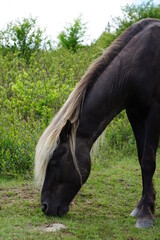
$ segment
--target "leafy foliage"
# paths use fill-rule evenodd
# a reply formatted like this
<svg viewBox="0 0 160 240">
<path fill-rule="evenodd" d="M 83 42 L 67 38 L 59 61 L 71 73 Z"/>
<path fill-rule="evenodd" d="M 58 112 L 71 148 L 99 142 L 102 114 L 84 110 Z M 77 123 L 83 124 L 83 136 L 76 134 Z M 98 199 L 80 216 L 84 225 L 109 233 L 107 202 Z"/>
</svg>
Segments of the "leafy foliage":
<svg viewBox="0 0 160 240">
<path fill-rule="evenodd" d="M 18 53 L 8 53 L 4 56 L 0 54 L 0 104 L 1 108 L 0 115 L 1 122 L 0 127 L 0 172 L 4 174 L 9 173 L 23 174 L 28 172 L 32 172 L 33 168 L 34 155 L 34 151 L 37 141 L 41 134 L 55 114 L 66 100 L 69 94 L 85 72 L 86 68 L 92 60 L 93 56 L 93 51 L 88 48 L 88 51 L 84 50 L 78 50 L 75 54 L 71 54 L 68 50 L 62 49 L 50 51 L 40 51 L 36 52 L 31 55 L 29 64 L 26 63 L 25 59 L 18 57 Z M 78 69 L 80 65 L 82 69 Z"/>
<path fill-rule="evenodd" d="M 5 55 L 9 52 L 14 52 L 12 53 L 18 52 L 18 56 L 19 56 L 25 59 L 27 63 L 29 62 L 31 54 L 35 51 L 40 50 L 45 44 L 46 48 L 48 45 L 52 43 L 44 36 L 44 30 L 41 30 L 38 26 L 37 28 L 36 19 L 31 18 L 27 19 L 25 17 L 22 21 L 18 20 L 14 23 L 12 22 L 7 25 L 6 29 L 0 32 L 0 46 L 2 51 L 3 49 L 3 54 Z"/>
<path fill-rule="evenodd" d="M 111 25 L 116 28 L 116 32 L 118 35 L 122 32 L 128 27 L 132 25 L 134 23 L 140 20 L 147 18 L 155 18 L 160 19 L 160 3 L 159 5 L 155 5 L 153 1 L 154 0 L 150 0 L 146 2 L 142 2 L 142 3 L 137 5 L 135 4 L 128 4 L 124 7 L 122 9 L 123 17 L 117 17 L 113 19 L 113 24 Z"/>
<path fill-rule="evenodd" d="M 71 24 L 64 29 L 59 35 L 58 37 L 59 41 L 59 46 L 60 46 L 66 49 L 70 50 L 74 52 L 76 52 L 78 48 L 80 48 L 84 40 L 84 38 L 86 30 L 86 24 L 82 23 L 82 21 L 80 17 L 76 19 L 75 18 L 74 24 Z"/>
</svg>

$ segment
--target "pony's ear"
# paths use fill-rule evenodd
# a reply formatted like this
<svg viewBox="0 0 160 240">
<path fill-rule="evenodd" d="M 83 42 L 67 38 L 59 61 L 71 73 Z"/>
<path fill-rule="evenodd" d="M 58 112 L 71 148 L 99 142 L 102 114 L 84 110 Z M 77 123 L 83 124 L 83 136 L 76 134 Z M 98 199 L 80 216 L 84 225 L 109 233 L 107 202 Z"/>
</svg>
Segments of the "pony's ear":
<svg viewBox="0 0 160 240">
<path fill-rule="evenodd" d="M 67 141 L 68 138 L 71 132 L 71 129 L 72 125 L 70 121 L 68 119 L 67 122 L 65 126 L 63 128 L 60 134 L 60 141 L 64 142 Z"/>
</svg>

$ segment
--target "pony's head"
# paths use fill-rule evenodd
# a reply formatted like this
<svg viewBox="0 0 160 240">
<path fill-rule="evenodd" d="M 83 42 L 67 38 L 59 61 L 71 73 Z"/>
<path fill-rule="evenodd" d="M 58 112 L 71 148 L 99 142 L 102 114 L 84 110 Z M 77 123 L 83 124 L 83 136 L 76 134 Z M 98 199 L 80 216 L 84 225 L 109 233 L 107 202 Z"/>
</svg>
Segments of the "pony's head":
<svg viewBox="0 0 160 240">
<path fill-rule="evenodd" d="M 68 211 L 70 203 L 81 187 L 84 184 L 88 177 L 90 172 L 90 156 L 88 144 L 85 139 L 77 136 L 77 129 L 79 124 L 79 120 L 83 105 L 86 90 L 91 80 L 94 76 L 94 70 L 89 70 L 86 74 L 76 86 L 63 106 L 53 119 L 40 138 L 36 148 L 35 165 L 35 180 L 43 185 L 41 195 L 41 202 L 42 210 L 48 215 L 63 215 Z M 99 64 L 95 67 L 98 68 Z"/>
<path fill-rule="evenodd" d="M 68 120 L 66 124 L 60 133 L 57 145 L 55 149 L 52 154 L 49 158 L 46 168 L 45 173 L 41 195 L 41 206 L 42 210 L 45 214 L 50 215 L 57 216 L 55 215 L 61 216 L 68 212 L 70 203 L 81 187 L 86 181 L 89 175 L 90 171 L 90 157 L 89 152 L 84 141 L 82 142 L 80 139 L 76 138 L 76 149 L 74 149 L 74 142 L 72 145 L 71 142 L 73 141 L 72 136 L 72 124 Z"/>
</svg>

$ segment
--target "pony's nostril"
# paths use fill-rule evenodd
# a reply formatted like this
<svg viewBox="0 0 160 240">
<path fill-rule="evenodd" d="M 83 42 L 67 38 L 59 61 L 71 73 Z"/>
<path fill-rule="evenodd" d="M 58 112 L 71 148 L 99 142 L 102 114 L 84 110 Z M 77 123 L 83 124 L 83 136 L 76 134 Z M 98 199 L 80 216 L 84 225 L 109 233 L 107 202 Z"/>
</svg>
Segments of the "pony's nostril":
<svg viewBox="0 0 160 240">
<path fill-rule="evenodd" d="M 42 207 L 42 211 L 45 212 L 47 211 L 47 207 L 48 209 L 47 203 L 43 203 Z"/>
</svg>

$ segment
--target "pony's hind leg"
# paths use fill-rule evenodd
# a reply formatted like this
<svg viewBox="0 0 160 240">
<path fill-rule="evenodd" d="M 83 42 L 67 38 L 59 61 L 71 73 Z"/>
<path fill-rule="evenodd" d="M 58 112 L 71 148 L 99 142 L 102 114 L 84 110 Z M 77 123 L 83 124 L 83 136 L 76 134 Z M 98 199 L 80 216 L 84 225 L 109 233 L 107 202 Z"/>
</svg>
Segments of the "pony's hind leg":
<svg viewBox="0 0 160 240">
<path fill-rule="evenodd" d="M 152 180 L 153 175 L 155 170 L 156 164 L 155 159 L 156 161 L 156 152 L 158 143 L 160 128 L 160 108 L 159 104 L 155 102 L 156 103 L 153 103 L 147 116 L 145 122 L 145 124 L 142 124 L 143 120 L 138 123 L 139 122 L 133 121 L 135 119 L 128 114 L 128 116 L 135 134 L 137 143 L 138 153 L 140 163 L 141 167 L 142 175 L 143 188 L 142 197 L 136 208 L 132 211 L 131 215 L 134 216 L 138 217 L 137 224 L 136 222 L 136 227 L 141 228 L 143 228 L 153 226 L 154 216 L 153 217 L 154 211 L 155 192 L 154 190 Z M 142 128 L 140 129 L 140 124 Z M 138 132 L 138 128 L 139 130 L 141 132 Z"/>
</svg>

